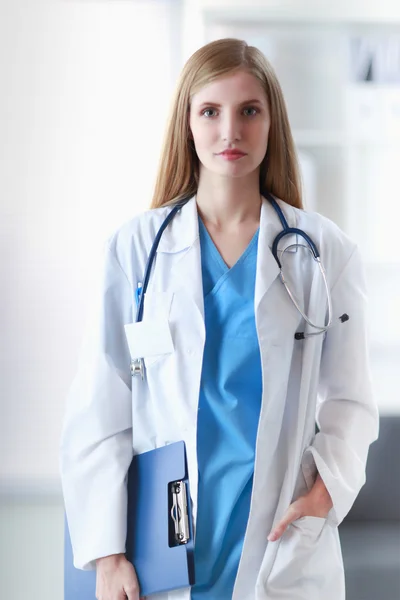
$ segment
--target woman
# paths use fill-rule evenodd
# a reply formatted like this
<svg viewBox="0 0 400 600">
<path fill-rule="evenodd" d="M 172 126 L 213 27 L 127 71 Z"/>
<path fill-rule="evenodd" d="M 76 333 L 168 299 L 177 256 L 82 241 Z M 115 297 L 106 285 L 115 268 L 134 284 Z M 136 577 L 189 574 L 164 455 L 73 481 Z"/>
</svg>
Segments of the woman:
<svg viewBox="0 0 400 600">
<path fill-rule="evenodd" d="M 160 599 L 239 600 L 344 600 L 344 575 L 337 527 L 350 509 L 364 481 L 368 447 L 378 436 L 378 412 L 370 391 L 366 338 L 364 282 L 358 249 L 339 228 L 326 218 L 303 210 L 296 156 L 282 91 L 271 66 L 260 51 L 237 39 L 222 39 L 200 48 L 184 66 L 173 104 L 151 209 L 123 225 L 107 242 L 100 309 L 68 399 L 61 448 L 61 469 L 66 508 L 74 552 L 75 567 L 86 569 L 97 567 L 97 597 L 101 600 L 140 598 L 134 567 L 125 559 L 126 517 L 126 474 L 133 455 L 182 439 L 186 441 L 195 533 L 195 586 L 156 597 Z M 145 380 L 130 375 L 130 357 L 124 326 L 134 319 L 133 297 L 157 232 L 175 202 L 191 196 L 162 235 L 145 300 L 143 323 L 166 323 L 172 342 L 167 350 L 162 336 L 148 331 Z M 270 249 L 283 226 L 272 203 L 275 199 L 289 225 L 305 231 L 317 245 L 326 270 L 327 284 L 332 300 L 333 325 L 324 333 L 328 309 L 326 289 L 318 268 L 299 235 L 284 236 L 278 246 L 278 257 L 293 297 L 317 329 L 308 325 L 282 285 L 278 263 Z"/>
</svg>

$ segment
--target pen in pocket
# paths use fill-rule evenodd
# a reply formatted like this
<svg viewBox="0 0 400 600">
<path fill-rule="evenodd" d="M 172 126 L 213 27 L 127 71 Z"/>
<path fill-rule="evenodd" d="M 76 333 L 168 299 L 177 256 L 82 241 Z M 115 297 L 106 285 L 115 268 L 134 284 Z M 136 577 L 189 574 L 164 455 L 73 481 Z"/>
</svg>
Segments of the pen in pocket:
<svg viewBox="0 0 400 600">
<path fill-rule="evenodd" d="M 135 294 L 136 306 L 138 307 L 140 300 L 142 289 L 142 282 L 138 282 L 136 292 L 135 290 Z"/>
</svg>

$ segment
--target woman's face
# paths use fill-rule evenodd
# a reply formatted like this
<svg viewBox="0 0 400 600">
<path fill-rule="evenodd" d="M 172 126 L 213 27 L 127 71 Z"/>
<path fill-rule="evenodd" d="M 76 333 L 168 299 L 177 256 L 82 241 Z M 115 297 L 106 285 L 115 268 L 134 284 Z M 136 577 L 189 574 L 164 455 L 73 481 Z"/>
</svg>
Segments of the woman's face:
<svg viewBox="0 0 400 600">
<path fill-rule="evenodd" d="M 215 174 L 234 177 L 242 177 L 257 171 L 267 151 L 270 120 L 268 102 L 264 91 L 259 81 L 248 72 L 241 71 L 221 77 L 205 86 L 193 96 L 190 108 L 190 119 L 189 123 L 201 169 L 205 169 Z M 233 159 L 221 153 L 234 149 L 244 153 L 241 157 Z"/>
</svg>

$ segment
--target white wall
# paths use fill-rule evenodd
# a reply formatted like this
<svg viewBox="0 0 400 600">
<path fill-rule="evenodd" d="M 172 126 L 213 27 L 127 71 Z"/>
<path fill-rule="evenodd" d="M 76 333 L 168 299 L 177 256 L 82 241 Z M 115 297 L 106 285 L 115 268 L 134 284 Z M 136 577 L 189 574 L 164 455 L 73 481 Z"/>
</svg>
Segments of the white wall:
<svg viewBox="0 0 400 600">
<path fill-rule="evenodd" d="M 36 485 L 53 485 L 58 479 L 58 446 L 65 396 L 74 374 L 82 330 L 103 242 L 113 229 L 149 205 L 170 96 L 178 67 L 179 32 L 175 0 L 88 1 L 36 0 L 4 0 L 0 5 L 0 71 L 1 75 L 0 116 L 1 271 L 2 291 L 0 298 L 1 331 L 0 342 L 0 487 L 29 487 L 30 477 Z"/>
</svg>

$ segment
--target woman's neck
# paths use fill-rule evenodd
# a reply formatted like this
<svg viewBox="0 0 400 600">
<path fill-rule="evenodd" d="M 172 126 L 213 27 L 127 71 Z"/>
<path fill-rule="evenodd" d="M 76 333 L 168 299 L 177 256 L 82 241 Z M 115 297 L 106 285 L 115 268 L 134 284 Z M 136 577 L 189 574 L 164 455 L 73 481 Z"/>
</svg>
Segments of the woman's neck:
<svg viewBox="0 0 400 600">
<path fill-rule="evenodd" d="M 235 228 L 242 224 L 251 222 L 259 223 L 262 199 L 260 194 L 258 178 L 249 185 L 249 181 L 244 178 L 225 178 L 218 181 L 209 182 L 203 178 L 200 178 L 196 199 L 198 210 L 203 221 L 207 222 L 213 225 L 215 229 L 221 230 Z"/>
</svg>

